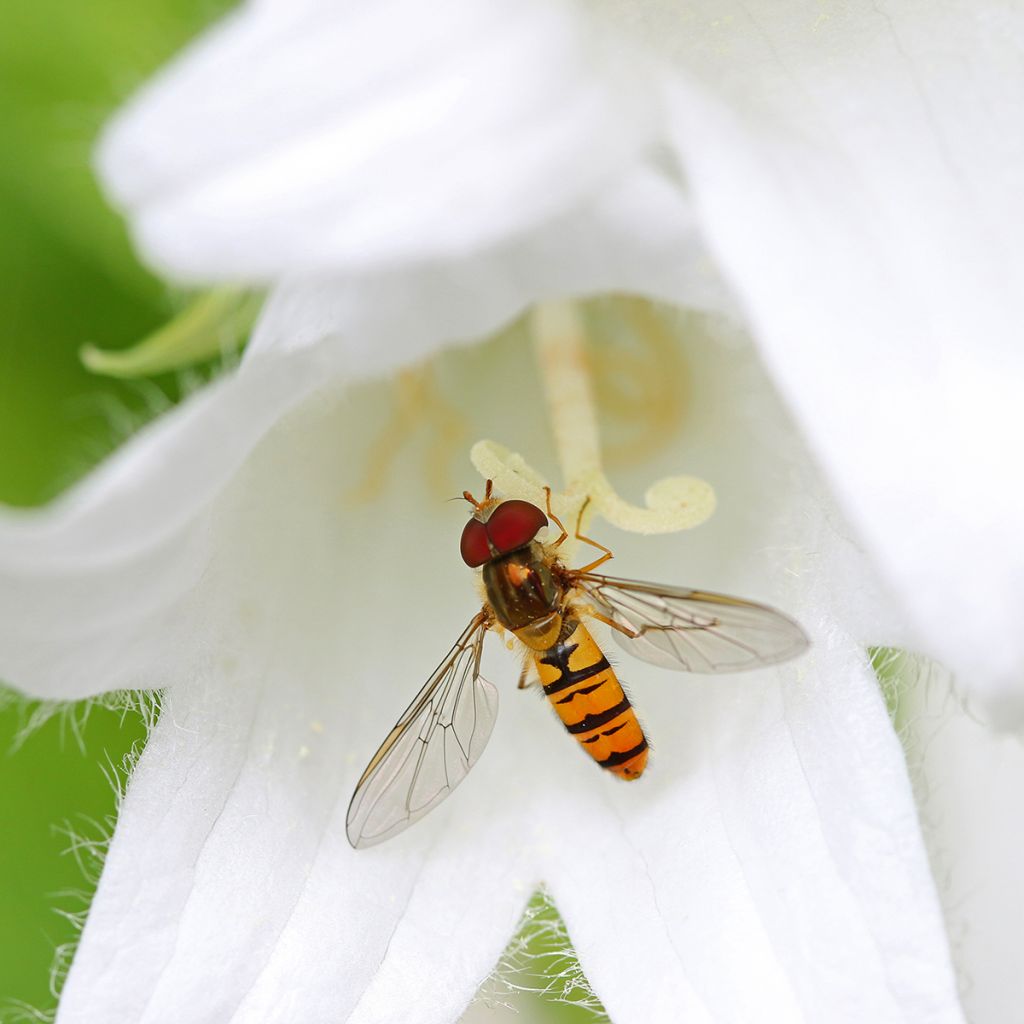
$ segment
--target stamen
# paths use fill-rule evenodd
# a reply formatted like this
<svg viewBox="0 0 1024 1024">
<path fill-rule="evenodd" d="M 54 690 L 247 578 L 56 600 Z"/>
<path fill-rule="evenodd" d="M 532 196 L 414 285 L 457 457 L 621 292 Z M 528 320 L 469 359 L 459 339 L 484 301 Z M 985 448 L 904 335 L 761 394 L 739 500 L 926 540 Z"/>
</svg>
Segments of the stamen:
<svg viewBox="0 0 1024 1024">
<path fill-rule="evenodd" d="M 692 528 L 707 520 L 715 509 L 715 496 L 710 484 L 695 477 L 681 475 L 659 479 L 645 491 L 645 507 L 636 506 L 620 497 L 603 471 L 596 409 L 591 388 L 583 324 L 574 305 L 569 302 L 547 302 L 537 307 L 530 316 L 550 420 L 565 484 L 564 492 L 553 497 L 553 507 L 564 522 L 576 522 L 584 511 L 583 529 L 594 512 L 621 529 L 640 534 L 660 534 Z M 502 492 L 519 496 L 543 507 L 545 480 L 519 456 L 493 441 L 479 441 L 469 455 L 476 469 Z"/>
<path fill-rule="evenodd" d="M 449 463 L 452 450 L 460 445 L 466 433 L 466 427 L 461 417 L 440 393 L 430 367 L 422 366 L 403 371 L 398 375 L 394 394 L 395 403 L 392 415 L 370 445 L 363 475 L 351 494 L 353 501 L 367 501 L 376 498 L 384 491 L 393 465 L 405 445 L 413 438 L 420 426 L 425 426 L 432 432 L 424 468 L 428 484 L 438 495 L 448 492 L 451 487 Z"/>
<path fill-rule="evenodd" d="M 645 459 L 680 433 L 691 398 L 690 372 L 674 333 L 686 322 L 676 314 L 674 330 L 650 301 L 633 297 L 617 297 L 597 304 L 588 312 L 587 327 L 592 332 L 599 329 L 600 335 L 587 335 L 592 357 L 594 393 L 603 418 L 627 428 L 627 434 L 601 443 L 604 465 L 629 465 Z"/>
</svg>

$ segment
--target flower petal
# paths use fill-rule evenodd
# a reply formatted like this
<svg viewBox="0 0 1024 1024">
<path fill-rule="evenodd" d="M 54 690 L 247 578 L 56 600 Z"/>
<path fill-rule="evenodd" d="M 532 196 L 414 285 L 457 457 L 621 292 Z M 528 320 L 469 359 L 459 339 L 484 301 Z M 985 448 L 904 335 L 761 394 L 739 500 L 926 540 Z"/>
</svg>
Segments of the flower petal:
<svg viewBox="0 0 1024 1024">
<path fill-rule="evenodd" d="M 509 769 L 521 747 L 522 734 L 515 731 L 523 716 L 515 713 L 504 716 L 500 741 L 476 771 L 474 815 L 464 800 L 449 819 L 449 832 L 430 851 L 417 876 L 416 886 L 377 970 L 348 1019 L 349 1024 L 371 1024 L 391 1020 L 420 1024 L 455 1021 L 493 970 L 512 935 L 538 880 L 536 860 L 524 823 L 528 822 L 536 793 L 511 780 Z"/>
<path fill-rule="evenodd" d="M 354 3 L 257 4 L 230 16 L 149 84 L 112 125 L 100 149 L 99 166 L 115 199 L 132 215 L 141 249 L 159 268 L 185 279 L 267 279 L 289 272 L 341 271 L 438 255 L 454 256 L 537 223 L 588 193 L 653 139 L 660 116 L 644 66 L 568 3 L 513 0 L 444 0 L 427 8 L 410 0 L 367 6 Z"/>
<path fill-rule="evenodd" d="M 695 234 L 685 194 L 667 174 L 651 166 L 634 169 L 590 203 L 517 240 L 495 247 L 464 268 L 441 263 L 401 272 L 322 281 L 294 280 L 275 289 L 238 372 L 213 384 L 140 434 L 71 493 L 46 511 L 0 516 L 0 675 L 25 692 L 51 698 L 80 697 L 111 689 L 162 686 L 171 663 L 205 646 L 209 615 L 194 593 L 211 555 L 205 512 L 262 435 L 333 373 L 350 380 L 389 371 L 427 356 L 445 342 L 473 340 L 497 330 L 538 296 L 631 289 L 706 307 L 728 308 L 729 302 Z"/>
<path fill-rule="evenodd" d="M 467 582 L 452 568 L 458 530 L 449 504 L 426 501 L 416 459 L 399 462 L 385 501 L 355 506 L 348 497 L 362 470 L 361 456 L 387 412 L 382 388 L 366 386 L 339 403 L 312 403 L 265 439 L 218 501 L 210 525 L 218 554 L 208 573 L 224 591 L 214 622 L 218 646 L 197 676 L 178 679 L 130 788 L 106 868 L 63 998 L 61 1018 L 70 1021 L 195 1019 L 251 1021 L 350 1014 L 352 1019 L 450 1020 L 479 984 L 545 866 L 595 984 L 625 1023 L 651 1007 L 636 985 L 628 989 L 608 934 L 623 923 L 597 898 L 609 876 L 628 885 L 652 940 L 639 927 L 635 941 L 667 979 L 660 996 L 694 1008 L 729 1005 L 718 981 L 694 982 L 663 935 L 674 887 L 724 874 L 723 893 L 760 853 L 815 869 L 813 885 L 795 884 L 795 866 L 776 865 L 789 882 L 786 909 L 803 915 L 791 926 L 772 901 L 775 891 L 757 875 L 757 900 L 738 885 L 736 926 L 761 923 L 763 936 L 738 947 L 773 1005 L 798 984 L 789 976 L 799 942 L 849 925 L 859 939 L 843 971 L 865 978 L 877 1005 L 884 1005 L 873 939 L 894 950 L 911 937 L 940 1005 L 951 987 L 942 970 L 943 943 L 895 745 L 879 700 L 862 674 L 823 705 L 817 686 L 808 698 L 834 715 L 806 715 L 798 692 L 791 726 L 810 762 L 812 783 L 795 770 L 791 747 L 777 753 L 778 690 L 759 690 L 749 703 L 725 681 L 711 682 L 736 699 L 680 701 L 680 678 L 632 666 L 625 678 L 652 681 L 637 703 L 656 727 L 665 768 L 648 789 L 620 791 L 615 847 L 599 844 L 607 816 L 587 794 L 613 784 L 580 755 L 543 705 L 509 689 L 491 747 L 448 805 L 387 846 L 354 854 L 344 842 L 344 807 L 359 769 L 426 673 L 474 609 Z M 679 538 L 673 549 L 707 585 L 730 579 L 758 598 L 762 576 L 741 566 L 765 545 L 799 540 L 786 559 L 802 572 L 824 545 L 769 484 L 783 477 L 793 439 L 743 351 L 723 345 L 704 347 L 683 457 L 722 458 L 720 515 L 699 539 Z M 718 861 L 644 898 L 645 879 L 670 866 L 690 817 L 665 827 L 657 805 L 688 790 L 693 726 L 713 721 L 723 733 L 704 748 L 720 790 L 734 789 L 750 762 L 746 739 L 764 771 L 762 792 L 802 812 L 767 822 L 721 803 Z M 454 388 L 487 424 L 517 429 L 527 449 L 546 433 L 521 350 L 510 340 L 475 356 L 448 359 Z M 830 814 L 814 818 L 811 798 L 846 765 L 812 760 L 863 725 L 871 746 Z M 622 544 L 638 576 L 664 565 L 669 550 L 648 540 Z M 854 863 L 813 833 L 816 822 L 834 839 L 883 837 Z M 845 988 L 827 976 L 796 991 L 801 1007 Z M 637 830 L 655 863 L 646 875 L 625 849 Z M 917 917 L 912 936 L 884 905 L 883 898 Z M 893 1000 L 909 1006 L 923 981 L 915 973 Z M 508 684 L 515 673 L 499 645 L 488 653 Z M 859 785 L 879 766 L 882 780 L 865 796 Z M 786 510 L 789 533 L 773 533 L 767 526 Z M 495 378 L 508 384 L 497 392 L 479 385 Z M 830 899 L 816 911 L 819 885 Z M 856 729 L 840 719 L 852 707 Z M 743 848 L 732 854 L 722 832 Z"/>
<path fill-rule="evenodd" d="M 668 578 L 671 564 L 687 567 L 673 582 L 766 597 L 797 617 L 813 637 L 812 651 L 798 662 L 774 670 L 716 679 L 676 676 L 624 658 L 618 666 L 655 752 L 643 782 L 624 786 L 609 778 L 602 794 L 582 796 L 585 783 L 565 768 L 559 776 L 572 795 L 547 820 L 548 833 L 559 837 L 543 869 L 586 972 L 613 1019 L 622 1024 L 663 1018 L 676 1001 L 698 1020 L 962 1020 L 943 924 L 919 830 L 903 758 L 862 645 L 834 612 L 834 556 L 849 562 L 840 516 L 824 502 L 811 465 L 747 354 L 721 343 L 715 350 L 691 350 L 694 400 L 685 436 L 672 454 L 714 481 L 721 501 L 717 515 L 695 536 L 611 542 L 620 563 L 640 578 Z"/>
<path fill-rule="evenodd" d="M 926 842 L 931 853 L 956 960 L 966 1014 L 971 1021 L 996 1021 L 1011 1018 L 1024 1001 L 1024 982 L 1017 953 L 1020 920 L 1024 920 L 1024 873 L 1019 852 L 1024 848 L 1024 820 L 1015 810 L 1024 787 L 1024 748 L 1015 735 L 996 736 L 951 697 L 945 671 L 904 656 L 901 667 L 907 689 L 901 689 L 901 719 L 907 723 L 908 747 L 919 755 L 914 777 Z"/>
<path fill-rule="evenodd" d="M 344 835 L 345 808 L 359 772 L 351 751 L 365 751 L 367 733 L 355 731 L 344 700 L 329 706 L 295 686 L 295 672 L 310 672 L 309 663 L 269 668 L 258 694 L 241 674 L 226 694 L 224 673 L 203 678 L 197 687 L 174 687 L 132 781 L 78 953 L 62 996 L 59 1021 L 89 1022 L 186 1020 L 248 1024 L 272 1019 L 441 1021 L 453 1019 L 463 1010 L 506 946 L 531 890 L 513 887 L 520 816 L 495 823 L 469 816 L 466 827 L 439 839 L 444 812 L 409 841 L 375 852 L 352 851 Z M 377 652 L 351 659 L 348 670 L 369 679 Z M 397 671 L 411 667 L 398 658 Z"/>
<path fill-rule="evenodd" d="M 0 511 L 0 677 L 36 698 L 78 698 L 117 688 L 156 688 L 170 681 L 169 669 L 199 654 L 207 633 L 204 590 L 198 586 L 212 556 L 207 508 L 267 430 L 323 381 L 323 371 L 316 367 L 316 352 L 299 359 L 266 358 L 214 383 L 141 432 L 63 498 L 40 512 Z"/>
<path fill-rule="evenodd" d="M 345 838 L 345 810 L 360 769 L 475 606 L 471 589 L 452 565 L 456 546 L 423 545 L 412 565 L 402 558 L 406 545 L 385 543 L 409 527 L 410 502 L 423 535 L 443 536 L 453 509 L 407 481 L 384 502 L 353 504 L 347 497 L 360 473 L 365 436 L 350 426 L 371 427 L 385 395 L 378 385 L 338 403 L 314 403 L 264 442 L 219 501 L 212 523 L 218 555 L 211 569 L 228 596 L 218 610 L 217 650 L 200 672 L 169 689 L 159 722 L 133 777 L 83 937 L 62 997 L 59 1020 L 86 1022 L 182 1020 L 256 1022 L 279 1018 L 375 1020 L 449 1020 L 467 1004 L 505 945 L 536 881 L 517 833 L 524 816 L 523 795 L 509 796 L 508 752 L 489 750 L 452 802 L 414 830 L 379 849 L 354 852 Z M 408 617 L 392 613 L 406 587 L 410 596 L 431 593 Z M 478 808 L 495 800 L 505 813 L 483 818 L 472 812 L 474 790 Z M 461 811 L 458 828 L 444 828 L 456 805 Z M 433 987 L 420 993 L 425 975 Z"/>
<path fill-rule="evenodd" d="M 661 698 L 647 672 L 632 672 L 634 698 L 658 745 L 647 793 L 608 791 L 605 801 L 574 802 L 572 814 L 561 816 L 561 846 L 544 870 L 588 977 L 614 1020 L 624 1023 L 663 1018 L 669 1006 L 680 1005 L 697 1020 L 791 1019 L 960 1021 L 961 1015 L 942 923 L 898 744 L 887 727 L 885 710 L 866 664 L 850 673 L 850 651 L 833 650 L 810 669 L 817 684 L 809 694 L 807 670 L 790 670 L 782 687 L 763 679 L 705 684 L 700 692 Z"/>
<path fill-rule="evenodd" d="M 629 291 L 692 308 L 731 311 L 732 301 L 719 279 L 695 228 L 689 201 L 681 185 L 665 171 L 651 164 L 633 167 L 581 205 L 535 229 L 484 250 L 469 262 L 439 261 L 385 273 L 318 279 L 292 276 L 273 291 L 249 348 L 250 356 L 266 351 L 291 351 L 330 340 L 339 364 L 349 373 L 383 372 L 427 354 L 441 341 L 465 342 L 489 335 L 538 300 Z"/>
<path fill-rule="evenodd" d="M 1024 549 L 1019 540 L 1024 511 L 1024 482 L 1015 468 L 1024 445 L 1024 362 L 1018 336 L 1024 317 L 1024 200 L 1019 101 L 1024 86 L 1018 13 L 968 4 L 945 5 L 941 11 L 906 2 L 846 6 L 825 13 L 816 5 L 792 5 L 783 16 L 770 0 L 725 4 L 708 0 L 684 11 L 661 4 L 644 29 L 651 44 L 671 51 L 683 78 L 675 91 L 674 138 L 710 244 L 745 307 L 767 363 L 822 461 L 853 523 L 917 626 L 920 645 L 954 669 L 961 685 L 985 703 L 997 722 L 1010 728 L 1024 721 Z M 639 28 L 635 9 L 621 14 Z"/>
</svg>

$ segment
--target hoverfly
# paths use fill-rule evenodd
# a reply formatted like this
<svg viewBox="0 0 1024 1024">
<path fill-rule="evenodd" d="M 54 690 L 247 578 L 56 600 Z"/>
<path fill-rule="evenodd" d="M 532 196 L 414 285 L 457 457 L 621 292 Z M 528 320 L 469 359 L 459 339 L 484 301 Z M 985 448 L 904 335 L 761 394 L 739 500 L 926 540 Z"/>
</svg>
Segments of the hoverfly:
<svg viewBox="0 0 1024 1024">
<path fill-rule="evenodd" d="M 557 552 L 569 534 L 551 509 L 551 492 L 547 488 L 547 514 L 529 501 L 495 499 L 489 480 L 482 502 L 463 492 L 474 509 L 461 537 L 461 557 L 470 568 L 481 568 L 485 602 L 385 739 L 360 777 L 347 811 L 347 837 L 354 848 L 370 847 L 399 833 L 439 804 L 463 780 L 480 756 L 490 736 L 497 713 L 497 689 L 480 675 L 483 640 L 489 629 L 511 632 L 526 647 L 527 661 L 520 679 L 520 689 L 532 664 L 545 693 L 565 727 L 599 766 L 626 780 L 638 779 L 647 765 L 648 741 L 614 671 L 583 620 L 593 617 L 609 626 L 620 645 L 637 657 L 666 668 L 699 673 L 729 673 L 780 663 L 805 651 L 809 641 L 799 625 L 771 607 L 715 593 L 607 577 L 593 572 L 613 556 L 607 547 L 576 532 L 576 538 L 602 551 L 599 557 L 576 570 L 565 566 Z M 553 543 L 543 543 L 536 538 L 550 519 L 562 533 Z"/>
</svg>

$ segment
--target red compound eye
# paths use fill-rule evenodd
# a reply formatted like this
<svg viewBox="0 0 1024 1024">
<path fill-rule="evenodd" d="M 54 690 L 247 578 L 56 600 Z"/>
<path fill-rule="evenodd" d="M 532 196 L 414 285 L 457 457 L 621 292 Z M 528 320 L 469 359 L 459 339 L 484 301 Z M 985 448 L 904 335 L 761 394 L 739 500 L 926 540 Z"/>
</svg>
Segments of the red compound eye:
<svg viewBox="0 0 1024 1024">
<path fill-rule="evenodd" d="M 463 531 L 460 544 L 461 555 L 467 565 L 474 568 L 482 565 L 491 559 L 491 553 L 488 545 L 487 530 L 485 524 L 476 519 L 469 519 Z"/>
<path fill-rule="evenodd" d="M 487 522 L 486 529 L 492 544 L 503 554 L 525 546 L 531 542 L 539 531 L 548 524 L 547 516 L 536 506 L 524 500 L 510 500 L 502 503 L 494 510 Z"/>
</svg>

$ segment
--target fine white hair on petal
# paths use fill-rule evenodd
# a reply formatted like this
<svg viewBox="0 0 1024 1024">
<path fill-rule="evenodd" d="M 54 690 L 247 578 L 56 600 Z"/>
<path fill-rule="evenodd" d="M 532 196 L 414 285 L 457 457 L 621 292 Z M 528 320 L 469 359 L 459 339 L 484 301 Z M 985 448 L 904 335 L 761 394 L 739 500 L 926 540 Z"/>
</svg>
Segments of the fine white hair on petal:
<svg viewBox="0 0 1024 1024">
<path fill-rule="evenodd" d="M 654 140 L 662 117 L 649 66 L 565 0 L 442 0 L 427 7 L 412 0 L 365 5 L 354 2 L 245 6 L 207 34 L 154 79 L 113 121 L 100 147 L 99 168 L 114 199 L 130 213 L 141 249 L 158 267 L 186 280 L 273 278 L 285 273 L 357 270 L 438 255 L 452 257 L 535 224 L 582 198 Z"/>
<path fill-rule="evenodd" d="M 688 198 L 679 183 L 667 172 L 652 164 L 631 169 L 590 199 L 540 227 L 482 250 L 471 262 L 437 261 L 384 273 L 360 274 L 314 279 L 291 275 L 272 291 L 246 354 L 254 359 L 264 352 L 288 352 L 328 342 L 329 355 L 345 373 L 361 375 L 388 371 L 428 355 L 439 343 L 468 342 L 488 336 L 535 302 L 549 298 L 631 292 L 670 301 L 679 306 L 726 312 L 733 304 L 696 232 Z"/>
<path fill-rule="evenodd" d="M 1015 735 L 996 736 L 966 711 L 950 688 L 946 670 L 919 657 L 894 652 L 888 666 L 899 688 L 898 717 L 919 804 L 919 812 L 943 903 L 968 1019 L 979 1022 L 1013 1020 L 1024 1002 L 1024 985 L 1019 956 L 1020 921 L 1024 920 L 1024 883 L 1021 878 L 1021 851 L 1024 847 L 1024 817 L 1016 812 L 1024 786 L 1024 746 Z"/>
<path fill-rule="evenodd" d="M 1024 315 L 1024 190 L 1020 186 L 1024 138 L 1019 129 L 1024 25 L 1018 10 L 961 2 L 931 6 L 897 0 L 881 5 L 848 5 L 825 14 L 816 5 L 789 5 L 785 17 L 771 0 L 747 3 L 706 0 L 693 6 L 604 4 L 606 10 L 674 61 L 679 73 L 672 95 L 672 133 L 707 241 L 744 309 L 764 359 L 825 469 L 850 520 L 917 628 L 917 645 L 953 669 L 958 683 L 998 726 L 1024 725 L 1024 573 L 1024 476 L 1017 469 L 1024 446 L 1024 351 L 1018 342 Z"/>
</svg>

